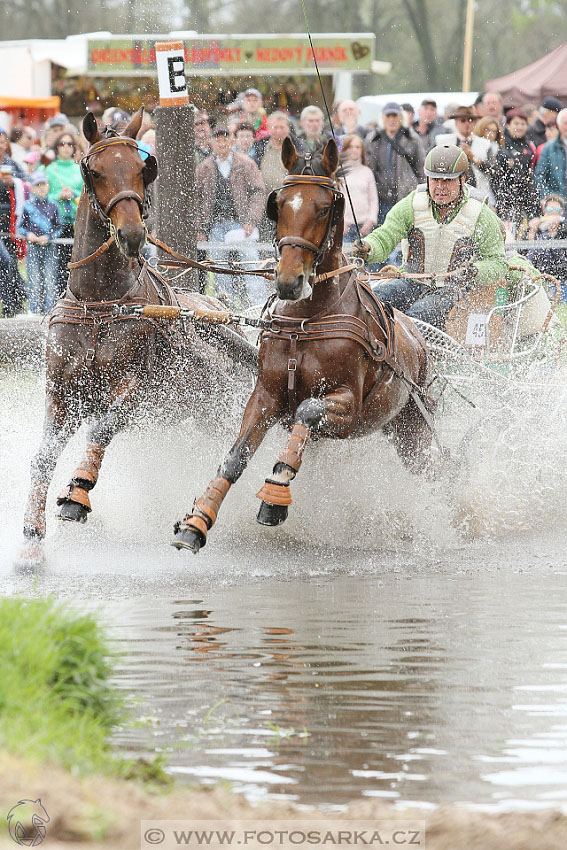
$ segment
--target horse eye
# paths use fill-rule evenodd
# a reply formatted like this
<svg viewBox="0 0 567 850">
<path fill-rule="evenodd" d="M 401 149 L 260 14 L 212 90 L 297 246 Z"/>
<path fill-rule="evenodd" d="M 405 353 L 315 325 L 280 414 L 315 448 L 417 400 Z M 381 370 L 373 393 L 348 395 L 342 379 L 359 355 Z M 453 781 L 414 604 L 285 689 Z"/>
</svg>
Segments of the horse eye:
<svg viewBox="0 0 567 850">
<path fill-rule="evenodd" d="M 319 211 L 318 216 L 318 217 L 322 218 L 327 216 L 329 214 L 330 208 L 331 207 L 327 206 L 325 207 Z"/>
<path fill-rule="evenodd" d="M 91 174 L 94 179 L 99 179 L 101 178 L 101 174 L 100 173 L 96 171 L 91 169 Z"/>
</svg>

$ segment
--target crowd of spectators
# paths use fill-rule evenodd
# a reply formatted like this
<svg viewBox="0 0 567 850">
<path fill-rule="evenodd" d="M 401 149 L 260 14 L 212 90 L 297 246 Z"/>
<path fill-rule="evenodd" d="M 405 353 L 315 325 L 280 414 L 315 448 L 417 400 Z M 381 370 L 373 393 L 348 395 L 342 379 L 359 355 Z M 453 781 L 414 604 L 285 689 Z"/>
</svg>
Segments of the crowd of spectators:
<svg viewBox="0 0 567 850">
<path fill-rule="evenodd" d="M 253 265 L 259 261 L 258 244 L 272 241 L 275 231 L 265 215 L 265 201 L 269 192 L 281 185 L 286 174 L 280 159 L 283 141 L 288 135 L 303 154 L 320 151 L 333 134 L 341 150 L 340 180 L 351 199 L 345 205 L 345 243 L 352 242 L 384 222 L 389 209 L 424 181 L 423 165 L 427 151 L 437 144 L 457 144 L 469 159 L 468 185 L 494 209 L 503 222 L 508 239 L 543 240 L 529 255 L 541 270 L 553 269 L 567 281 L 567 253 L 561 248 L 545 248 L 544 241 L 567 235 L 564 223 L 567 194 L 567 108 L 555 97 L 545 97 L 539 106 L 533 104 L 507 109 L 496 91 L 483 93 L 474 104 L 453 103 L 440 115 L 433 97 L 425 97 L 415 113 L 410 103 L 386 102 L 379 121 L 362 125 L 358 105 L 350 98 L 333 104 L 330 124 L 317 104 L 307 105 L 297 117 L 279 110 L 267 113 L 260 90 L 249 87 L 219 115 L 197 110 L 194 117 L 198 237 L 215 261 L 234 259 Z M 63 115 L 56 115 L 40 129 L 18 124 L 9 133 L 0 127 L 0 295 L 4 317 L 28 310 L 33 313 L 48 312 L 65 288 L 76 214 L 82 183 L 78 162 L 86 146 L 77 128 Z M 245 276 L 238 284 L 233 277 L 216 275 L 215 288 L 243 306 L 260 303 L 266 296 L 264 278 Z M 155 129 L 148 115 L 137 138 L 142 158 L 155 151 Z M 101 125 L 109 124 L 120 131 L 131 116 L 113 107 L 101 116 Z"/>
</svg>

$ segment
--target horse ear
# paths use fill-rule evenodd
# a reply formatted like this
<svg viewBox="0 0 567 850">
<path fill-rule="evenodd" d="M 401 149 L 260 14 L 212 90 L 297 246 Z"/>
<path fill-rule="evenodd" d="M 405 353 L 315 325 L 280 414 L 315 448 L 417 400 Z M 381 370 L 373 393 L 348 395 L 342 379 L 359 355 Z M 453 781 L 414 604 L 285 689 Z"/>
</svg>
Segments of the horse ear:
<svg viewBox="0 0 567 850">
<path fill-rule="evenodd" d="M 327 175 L 330 176 L 334 175 L 338 167 L 339 161 L 339 154 L 337 144 L 334 138 L 331 138 L 327 143 L 323 152 L 322 165 Z"/>
<path fill-rule="evenodd" d="M 136 139 L 137 136 L 142 124 L 143 117 L 144 111 L 143 105 L 135 114 L 128 125 L 124 129 L 120 135 Z"/>
<path fill-rule="evenodd" d="M 96 118 L 92 112 L 88 112 L 84 117 L 82 125 L 83 133 L 87 141 L 91 144 L 93 144 L 100 139 L 100 134 Z"/>
<path fill-rule="evenodd" d="M 266 208 L 266 212 L 267 218 L 273 222 L 277 222 L 278 218 L 277 199 L 277 193 L 274 189 L 274 191 L 270 192 L 267 198 Z"/>
<path fill-rule="evenodd" d="M 148 155 L 146 158 L 143 170 L 143 176 L 144 184 L 148 185 L 155 181 L 158 172 L 158 168 L 157 161 L 156 157 L 152 155 Z"/>
<path fill-rule="evenodd" d="M 284 138 L 282 148 L 281 159 L 285 169 L 289 172 L 291 172 L 293 167 L 297 161 L 298 157 L 297 151 L 289 136 Z"/>
</svg>

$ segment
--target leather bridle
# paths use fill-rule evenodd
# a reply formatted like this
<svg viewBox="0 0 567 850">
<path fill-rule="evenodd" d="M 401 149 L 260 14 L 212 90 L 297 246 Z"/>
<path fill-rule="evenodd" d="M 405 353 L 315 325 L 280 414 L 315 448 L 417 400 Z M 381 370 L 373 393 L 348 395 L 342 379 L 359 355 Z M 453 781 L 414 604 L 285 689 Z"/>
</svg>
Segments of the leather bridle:
<svg viewBox="0 0 567 850">
<path fill-rule="evenodd" d="M 336 187 L 332 178 L 303 173 L 299 175 L 288 175 L 284 180 L 283 186 L 269 194 L 267 205 L 267 217 L 277 223 L 277 208 L 276 203 L 278 194 L 291 186 L 316 185 L 331 192 L 331 207 L 328 215 L 326 231 L 322 241 L 319 245 L 301 236 L 285 236 L 280 239 L 274 239 L 274 245 L 279 253 L 284 246 L 296 247 L 308 250 L 314 254 L 313 273 L 314 276 L 317 266 L 326 252 L 333 237 L 333 232 L 338 223 L 344 218 L 344 196 Z"/>
<path fill-rule="evenodd" d="M 80 167 L 86 192 L 94 215 L 110 227 L 110 212 L 121 200 L 134 200 L 138 205 L 142 219 L 146 219 L 149 213 L 149 199 L 146 187 L 153 179 L 147 179 L 145 175 L 146 168 L 150 177 L 157 168 L 157 164 L 153 156 L 148 156 L 144 169 L 144 197 L 130 189 L 121 191 L 114 195 L 104 208 L 102 206 L 98 198 L 94 187 L 93 176 L 89 161 L 91 157 L 113 146 L 120 145 L 126 145 L 134 149 L 139 153 L 139 149 L 135 140 L 116 135 L 112 138 L 95 142 L 80 162 Z"/>
<path fill-rule="evenodd" d="M 96 194 L 94 186 L 92 170 L 89 163 L 89 159 L 109 147 L 121 144 L 134 148 L 139 155 L 139 148 L 135 140 L 120 136 L 107 128 L 107 133 L 113 133 L 112 137 L 99 140 L 92 145 L 80 162 L 81 175 L 83 179 L 85 192 L 88 198 L 93 215 L 109 228 L 110 238 L 94 252 L 81 260 L 67 263 L 67 268 L 73 270 L 85 266 L 106 252 L 115 241 L 118 246 L 117 236 L 114 226 L 110 218 L 110 212 L 118 203 L 124 200 L 134 200 L 138 205 L 144 226 L 150 211 L 150 200 L 147 186 L 157 177 L 157 159 L 152 155 L 147 156 L 142 173 L 144 185 L 144 198 L 131 189 L 123 190 L 115 194 L 103 208 Z"/>
</svg>

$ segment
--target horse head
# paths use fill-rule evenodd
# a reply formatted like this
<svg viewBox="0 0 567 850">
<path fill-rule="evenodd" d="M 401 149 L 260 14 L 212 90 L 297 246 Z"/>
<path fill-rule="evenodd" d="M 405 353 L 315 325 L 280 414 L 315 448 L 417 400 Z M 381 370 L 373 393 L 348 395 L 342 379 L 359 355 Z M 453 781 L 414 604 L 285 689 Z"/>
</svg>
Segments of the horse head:
<svg viewBox="0 0 567 850">
<path fill-rule="evenodd" d="M 312 292 L 312 280 L 318 267 L 342 242 L 344 207 L 344 197 L 336 188 L 334 177 L 339 163 L 338 150 L 335 140 L 330 139 L 323 151 L 310 155 L 299 154 L 290 138 L 285 138 L 282 148 L 282 162 L 288 173 L 282 188 L 271 193 L 267 203 L 267 216 L 277 224 L 277 244 L 281 254 L 276 271 L 276 293 L 281 300 L 297 301 L 309 297 Z"/>
<path fill-rule="evenodd" d="M 142 107 L 120 134 L 107 127 L 101 134 L 93 114 L 88 112 L 83 121 L 83 132 L 90 146 L 88 151 L 81 161 L 81 169 L 86 191 L 90 201 L 93 214 L 105 223 L 114 232 L 119 249 L 128 258 L 136 258 L 146 239 L 144 216 L 147 186 L 157 177 L 157 162 L 154 156 L 149 156 L 143 162 L 135 139 L 142 125 L 143 111 Z"/>
</svg>

